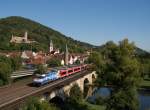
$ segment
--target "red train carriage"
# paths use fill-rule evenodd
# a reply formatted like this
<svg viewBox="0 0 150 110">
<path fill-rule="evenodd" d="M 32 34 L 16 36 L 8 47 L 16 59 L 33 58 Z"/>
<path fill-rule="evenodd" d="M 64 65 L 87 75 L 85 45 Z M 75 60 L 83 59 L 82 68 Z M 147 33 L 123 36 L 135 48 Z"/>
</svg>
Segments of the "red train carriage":
<svg viewBox="0 0 150 110">
<path fill-rule="evenodd" d="M 73 68 L 74 67 L 70 67 L 69 69 L 68 67 L 68 75 L 70 75 L 74 73 Z"/>
<path fill-rule="evenodd" d="M 67 76 L 68 76 L 68 70 L 65 68 L 63 68 L 59 70 L 60 72 L 59 71 L 60 78 Z"/>
<path fill-rule="evenodd" d="M 76 73 L 81 71 L 81 66 L 78 66 L 74 67 L 74 73 Z"/>
</svg>

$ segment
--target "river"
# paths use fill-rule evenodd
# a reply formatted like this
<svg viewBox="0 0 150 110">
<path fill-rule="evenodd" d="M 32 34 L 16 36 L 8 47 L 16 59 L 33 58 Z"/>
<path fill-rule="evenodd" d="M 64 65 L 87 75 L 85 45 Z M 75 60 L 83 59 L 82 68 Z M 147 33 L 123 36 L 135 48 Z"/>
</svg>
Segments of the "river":
<svg viewBox="0 0 150 110">
<path fill-rule="evenodd" d="M 138 93 L 138 97 L 140 104 L 140 110 L 150 110 L 150 91 L 139 91 Z M 101 88 L 97 90 L 93 95 L 94 96 L 89 97 L 89 100 L 95 101 L 93 100 L 99 95 L 105 97 L 109 96 L 110 93 L 108 88 Z"/>
</svg>

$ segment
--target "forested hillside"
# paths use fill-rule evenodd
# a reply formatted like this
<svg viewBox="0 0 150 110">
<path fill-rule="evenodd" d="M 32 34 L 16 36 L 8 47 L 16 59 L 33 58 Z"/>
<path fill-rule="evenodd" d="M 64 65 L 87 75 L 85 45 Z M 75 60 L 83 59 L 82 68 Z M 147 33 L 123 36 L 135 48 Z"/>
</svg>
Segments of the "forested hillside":
<svg viewBox="0 0 150 110">
<path fill-rule="evenodd" d="M 91 44 L 81 42 L 73 39 L 64 35 L 59 32 L 52 29 L 34 21 L 21 17 L 11 16 L 13 17 L 9 17 L 0 19 L 0 49 L 1 51 L 8 50 L 6 51 L 15 50 L 20 50 L 31 49 L 31 46 L 34 51 L 43 50 L 47 51 L 48 49 L 49 41 L 52 40 L 53 40 L 54 45 L 56 48 L 60 48 L 62 51 L 65 47 L 65 43 L 66 45 L 67 43 L 70 50 L 68 51 L 73 52 L 82 52 L 85 50 L 87 50 L 92 48 L 95 46 L 89 45 Z M 12 44 L 9 42 L 11 38 L 12 34 L 18 36 L 24 36 L 24 32 L 27 31 L 28 31 L 28 38 L 36 41 L 39 43 L 35 43 L 31 45 L 23 44 Z"/>
</svg>

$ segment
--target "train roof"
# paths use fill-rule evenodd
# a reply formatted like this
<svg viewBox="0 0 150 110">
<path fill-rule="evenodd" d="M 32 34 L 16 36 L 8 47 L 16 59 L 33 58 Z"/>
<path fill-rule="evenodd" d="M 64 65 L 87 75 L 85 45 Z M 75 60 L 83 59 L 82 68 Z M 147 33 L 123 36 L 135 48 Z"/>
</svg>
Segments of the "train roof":
<svg viewBox="0 0 150 110">
<path fill-rule="evenodd" d="M 63 70 L 61 69 L 65 70 L 68 68 L 66 67 L 56 67 L 52 69 L 61 70 Z"/>
</svg>

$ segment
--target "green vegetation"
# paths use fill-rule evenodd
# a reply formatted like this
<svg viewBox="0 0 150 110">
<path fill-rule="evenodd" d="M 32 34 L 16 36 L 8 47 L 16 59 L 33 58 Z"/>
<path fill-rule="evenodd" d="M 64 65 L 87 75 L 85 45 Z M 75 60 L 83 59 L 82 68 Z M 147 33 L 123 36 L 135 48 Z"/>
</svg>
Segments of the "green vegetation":
<svg viewBox="0 0 150 110">
<path fill-rule="evenodd" d="M 28 19 L 22 17 L 18 17 L 12 16 L 14 17 L 9 17 L 1 19 L 0 20 L 0 50 L 3 51 L 23 50 L 31 50 L 31 49 L 35 51 L 42 50 L 46 51 L 50 50 L 48 48 L 50 40 L 53 40 L 54 45 L 56 48 L 60 48 L 61 51 L 65 49 L 66 42 L 69 48 L 69 52 L 79 52 L 81 53 L 94 47 L 95 46 L 89 45 L 91 44 L 81 42 L 73 39 L 69 37 L 67 37 L 59 32 L 47 27 L 43 25 Z M 27 31 L 28 31 L 29 35 L 29 39 L 31 39 L 36 41 L 39 43 L 29 44 L 17 44 L 9 43 L 9 42 L 11 38 L 12 34 L 18 36 L 24 36 L 24 32 Z"/>
<path fill-rule="evenodd" d="M 61 66 L 61 61 L 59 59 L 55 58 L 56 59 L 51 59 L 47 61 L 48 67 L 56 67 Z"/>
<path fill-rule="evenodd" d="M 104 106 L 99 105 L 91 104 L 90 103 L 85 101 L 84 104 L 88 107 L 86 108 L 90 108 L 87 110 L 105 110 L 106 107 Z"/>
<path fill-rule="evenodd" d="M 59 110 L 55 105 L 47 103 L 49 102 L 47 101 L 41 101 L 37 98 L 30 98 L 26 104 L 25 103 L 24 107 L 20 108 L 20 110 Z"/>
<path fill-rule="evenodd" d="M 36 74 L 45 74 L 47 69 L 47 68 L 42 65 L 38 65 L 37 68 L 37 70 L 33 73 Z"/>
<path fill-rule="evenodd" d="M 88 60 L 89 63 L 93 63 L 94 65 L 94 70 L 96 70 L 98 74 L 98 78 L 95 83 L 96 86 L 100 88 L 100 87 L 108 85 L 112 87 L 110 96 L 106 98 L 103 99 L 102 97 L 97 97 L 95 104 L 91 104 L 83 99 L 83 94 L 80 89 L 78 85 L 76 84 L 72 87 L 70 91 L 70 95 L 65 101 L 63 105 L 63 109 L 64 110 L 116 110 L 137 110 L 139 107 L 137 97 L 137 88 L 144 85 L 145 86 L 149 86 L 149 77 L 148 73 L 146 69 L 148 69 L 147 67 L 141 68 L 142 61 L 140 57 L 140 54 L 137 54 L 134 50 L 136 49 L 133 43 L 128 43 L 130 42 L 126 39 L 122 41 L 120 41 L 118 45 L 112 42 L 108 42 L 99 52 L 93 52 L 90 56 Z M 146 75 L 147 76 L 146 80 L 142 80 L 140 79 L 145 78 Z M 52 62 L 54 61 L 50 61 L 48 62 Z M 57 105 L 56 103 L 57 107 L 60 107 Z"/>
<path fill-rule="evenodd" d="M 83 99 L 83 95 L 82 91 L 81 91 L 79 86 L 76 84 L 74 84 L 72 88 L 70 90 L 70 96 L 72 101 L 73 99 L 73 102 L 77 102 L 82 100 Z"/>
<path fill-rule="evenodd" d="M 144 78 L 140 84 L 141 87 L 149 88 L 150 90 L 150 78 L 145 78 L 145 80 Z"/>
<path fill-rule="evenodd" d="M 40 101 L 39 98 L 33 97 L 35 98 L 30 98 L 22 108 L 19 109 L 22 110 L 104 110 L 105 108 L 104 106 L 94 105 L 87 102 L 83 99 L 83 96 L 81 91 L 78 85 L 76 84 L 74 85 L 73 86 L 70 91 L 70 96 L 64 101 L 62 106 L 58 106 L 60 105 L 60 103 L 56 104 L 50 103 L 47 101 Z M 64 106 L 63 107 L 63 108 L 60 107 Z"/>
<path fill-rule="evenodd" d="M 81 53 L 92 48 L 94 50 L 87 61 L 94 64 L 93 68 L 97 71 L 98 77 L 95 83 L 99 88 L 103 86 L 109 85 L 112 87 L 110 96 L 108 99 L 104 100 L 99 97 L 96 101 L 98 101 L 95 103 L 100 105 L 94 105 L 90 104 L 83 99 L 83 94 L 78 86 L 79 85 L 74 85 L 70 91 L 70 95 L 65 102 L 65 110 L 105 110 L 103 109 L 112 110 L 137 110 L 139 106 L 138 107 L 137 94 L 137 89 L 139 86 L 150 87 L 150 54 L 147 52 L 135 47 L 134 43 L 130 43 L 127 39 L 120 41 L 118 45 L 111 41 L 107 42 L 106 44 L 99 47 L 93 46 L 89 44 L 74 40 L 73 39 L 62 34 L 52 29 L 42 25 L 38 23 L 25 18 L 19 17 L 7 17 L 9 18 L 0 19 L 0 52 L 9 51 L 18 51 L 29 50 L 40 51 L 38 50 L 48 51 L 49 41 L 53 40 L 55 47 L 61 50 L 65 51 L 66 42 L 69 48 L 69 52 L 79 52 Z M 8 58 L 4 56 L 0 56 L 0 86 L 5 85 L 10 83 L 10 76 L 12 72 L 19 69 L 21 65 L 21 58 L 19 57 L 12 58 Z M 39 99 L 33 98 L 21 109 L 24 110 L 59 110 L 56 106 L 52 105 L 45 101 L 40 103 Z M 15 44 L 9 42 L 11 38 L 12 34 L 18 36 L 24 36 L 24 31 L 28 31 L 29 35 L 29 38 L 38 42 L 31 44 Z M 60 61 L 57 59 L 52 59 L 47 62 L 49 67 L 60 66 Z M 46 72 L 46 68 L 41 65 L 39 65 L 35 73 L 42 74 Z M 145 79 L 142 82 L 141 78 Z M 80 62 L 76 62 L 77 64 Z"/>
<path fill-rule="evenodd" d="M 76 84 L 74 84 L 70 90 L 70 95 L 65 102 L 66 103 L 65 108 L 65 110 L 104 110 L 105 107 L 103 106 L 98 105 L 94 105 L 89 103 L 85 100 L 83 99 L 83 95 L 82 91 L 81 91 L 79 86 Z"/>
<path fill-rule="evenodd" d="M 20 69 L 22 64 L 22 60 L 21 57 L 16 56 L 16 57 L 11 58 L 11 61 L 12 69 L 15 71 Z"/>
<path fill-rule="evenodd" d="M 8 64 L 4 62 L 0 62 L 0 86 L 8 84 L 10 81 L 10 75 L 12 71 L 11 70 L 11 66 Z"/>
<path fill-rule="evenodd" d="M 11 60 L 8 58 L 4 56 L 0 56 L 0 86 L 2 86 L 8 84 L 10 81 L 10 75 L 12 70 L 11 65 Z"/>
<path fill-rule="evenodd" d="M 76 60 L 75 63 L 75 64 L 79 65 L 77 64 L 80 64 L 80 60 Z"/>
<path fill-rule="evenodd" d="M 112 42 L 108 42 L 101 51 L 100 55 L 97 54 L 90 57 L 95 57 L 93 58 L 92 59 L 94 65 L 95 63 L 96 70 L 97 68 L 98 78 L 96 82 L 96 83 L 99 87 L 107 85 L 111 85 L 112 89 L 111 90 L 110 96 L 107 101 L 106 105 L 106 109 L 109 110 L 127 110 L 125 109 L 137 110 L 139 106 L 138 107 L 137 92 L 137 87 L 138 87 L 141 80 L 140 68 L 140 64 L 137 59 L 135 52 L 135 47 L 133 43 L 129 43 L 127 39 L 120 41 L 118 45 Z M 97 61 L 97 60 L 101 60 L 102 61 Z M 99 57 L 102 56 L 104 57 Z"/>
<path fill-rule="evenodd" d="M 143 78 L 147 77 L 150 78 L 150 54 L 148 53 L 143 53 L 139 55 L 137 55 L 137 57 L 138 59 L 141 65 L 140 64 L 141 70 L 141 74 Z"/>
</svg>

